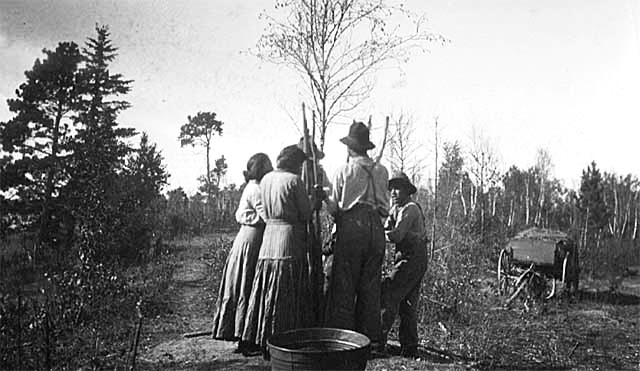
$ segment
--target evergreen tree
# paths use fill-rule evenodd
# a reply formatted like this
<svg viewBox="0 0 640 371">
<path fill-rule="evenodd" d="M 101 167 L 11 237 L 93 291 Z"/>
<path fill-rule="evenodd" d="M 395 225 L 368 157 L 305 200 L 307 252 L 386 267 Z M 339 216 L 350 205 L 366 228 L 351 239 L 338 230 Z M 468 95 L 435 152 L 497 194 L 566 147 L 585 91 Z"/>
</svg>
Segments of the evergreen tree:
<svg viewBox="0 0 640 371">
<path fill-rule="evenodd" d="M 21 219 L 34 222 L 39 220 L 39 240 L 43 243 L 52 243 L 49 231 L 52 229 L 50 217 L 54 209 L 60 209 L 57 200 L 58 189 L 69 180 L 64 170 L 67 157 L 68 144 L 72 137 L 72 122 L 68 119 L 78 104 L 77 72 L 82 58 L 77 45 L 72 42 L 61 42 L 54 51 L 42 50 L 47 55 L 43 61 L 37 59 L 32 69 L 24 73 L 27 79 L 16 91 L 17 98 L 8 100 L 9 110 L 16 115 L 6 123 L 0 123 L 0 135 L 3 150 L 9 153 L 2 163 L 0 187 L 4 192 L 10 190 L 15 195 L 9 200 L 3 200 L 7 213 L 20 214 Z"/>
<path fill-rule="evenodd" d="M 212 174 L 210 164 L 210 153 L 212 140 L 216 133 L 222 136 L 222 127 L 224 123 L 216 119 L 216 112 L 199 112 L 195 117 L 188 116 L 188 123 L 181 126 L 180 130 L 179 139 L 182 147 L 189 145 L 193 146 L 198 145 L 205 147 L 206 153 L 206 174 L 198 179 L 204 184 L 201 188 L 207 196 L 209 203 L 216 190 L 215 184 L 212 181 Z"/>
<path fill-rule="evenodd" d="M 104 257 L 111 255 L 117 258 L 118 252 L 125 248 L 115 236 L 125 228 L 127 210 L 122 209 L 128 193 L 125 169 L 125 159 L 133 150 L 124 140 L 136 134 L 133 129 L 119 127 L 117 120 L 118 114 L 130 105 L 120 97 L 130 92 L 130 80 L 124 80 L 120 74 L 110 74 L 109 65 L 115 58 L 117 49 L 112 45 L 107 26 L 96 27 L 96 38 L 88 38 L 82 53 L 84 64 L 79 73 L 79 88 L 81 95 L 75 119 L 79 127 L 76 140 L 73 146 L 73 161 L 70 167 L 71 178 L 65 189 L 65 194 L 68 204 L 72 210 L 77 229 L 81 231 L 80 241 L 85 241 L 85 250 L 82 255 L 87 259 L 99 252 Z"/>
<path fill-rule="evenodd" d="M 582 172 L 582 176 L 579 194 L 579 207 L 582 214 L 586 220 L 588 227 L 593 230 L 600 230 L 606 226 L 608 215 L 608 211 L 604 199 L 604 185 L 602 176 L 595 162 L 592 162 L 588 168 Z"/>
<path fill-rule="evenodd" d="M 456 141 L 455 143 L 444 143 L 444 160 L 438 172 L 438 199 L 441 204 L 438 208 L 444 215 L 445 219 L 448 220 L 452 217 L 460 221 L 464 215 L 462 208 L 460 194 L 460 182 L 463 181 L 464 175 L 463 167 L 464 163 L 459 145 Z"/>
<path fill-rule="evenodd" d="M 82 97 L 79 103 L 79 112 L 76 119 L 80 126 L 77 137 L 77 143 L 74 149 L 75 168 L 76 172 L 75 176 L 80 182 L 112 175 L 122 168 L 125 156 L 131 153 L 131 149 L 123 140 L 135 135 L 134 129 L 118 127 L 117 116 L 121 111 L 129 107 L 130 103 L 116 98 L 129 93 L 131 81 L 123 79 L 121 74 L 110 74 L 109 65 L 115 58 L 117 49 L 111 43 L 107 26 L 96 27 L 97 38 L 89 38 L 83 51 L 84 66 L 80 71 L 80 89 Z"/>
<path fill-rule="evenodd" d="M 608 222 L 608 211 L 604 200 L 603 183 L 603 178 L 595 162 L 592 162 L 588 168 L 583 171 L 579 193 L 578 206 L 580 211 L 583 242 L 584 247 L 592 246 L 595 242 L 595 248 L 599 247 L 603 230 Z"/>
<path fill-rule="evenodd" d="M 147 134 L 143 133 L 140 140 L 140 148 L 136 150 L 134 155 L 130 157 L 127 163 L 127 169 L 135 184 L 134 188 L 137 193 L 136 199 L 145 207 L 149 205 L 153 200 L 161 196 L 160 192 L 163 186 L 167 184 L 168 177 L 161 153 L 156 149 L 156 144 L 150 143 Z"/>
</svg>

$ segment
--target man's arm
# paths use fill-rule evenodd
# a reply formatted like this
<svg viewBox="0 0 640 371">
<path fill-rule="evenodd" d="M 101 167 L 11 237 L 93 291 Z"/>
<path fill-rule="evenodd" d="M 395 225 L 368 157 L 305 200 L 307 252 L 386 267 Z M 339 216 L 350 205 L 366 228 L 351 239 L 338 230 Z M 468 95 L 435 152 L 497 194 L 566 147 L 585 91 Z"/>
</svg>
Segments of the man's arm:
<svg viewBox="0 0 640 371">
<path fill-rule="evenodd" d="M 420 212 L 415 205 L 408 205 L 402 208 L 398 213 L 397 219 L 395 225 L 393 229 L 386 232 L 387 236 L 390 241 L 394 243 L 398 243 L 402 241 L 407 235 L 411 230 L 411 226 L 414 225 L 415 221 L 421 218 Z"/>
<path fill-rule="evenodd" d="M 342 191 L 344 187 L 344 181 L 341 166 L 334 175 L 332 183 L 332 189 L 330 194 L 325 201 L 327 206 L 327 210 L 330 214 L 334 216 L 337 214 L 339 206 L 338 204 L 341 199 L 342 195 Z"/>
</svg>

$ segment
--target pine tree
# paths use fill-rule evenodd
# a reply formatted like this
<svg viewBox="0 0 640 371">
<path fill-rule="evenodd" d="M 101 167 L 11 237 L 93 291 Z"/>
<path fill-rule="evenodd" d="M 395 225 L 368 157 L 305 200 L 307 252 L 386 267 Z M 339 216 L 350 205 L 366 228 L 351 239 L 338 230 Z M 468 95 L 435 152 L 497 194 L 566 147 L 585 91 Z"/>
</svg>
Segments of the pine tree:
<svg viewBox="0 0 640 371">
<path fill-rule="evenodd" d="M 456 141 L 455 143 L 444 143 L 444 159 L 438 173 L 438 198 L 443 204 L 437 208 L 443 212 L 446 220 L 448 220 L 453 216 L 455 220 L 460 220 L 464 217 L 464 212 L 460 207 L 456 207 L 460 202 L 460 183 L 463 179 L 464 171 L 463 172 L 464 161 L 461 154 L 461 150 L 459 145 Z"/>
<path fill-rule="evenodd" d="M 211 143 L 215 134 L 222 135 L 222 127 L 224 123 L 216 119 L 216 112 L 198 112 L 196 116 L 188 116 L 188 123 L 181 126 L 180 130 L 179 139 L 182 147 L 189 145 L 193 146 L 198 145 L 205 147 L 206 153 L 206 174 L 198 179 L 204 184 L 201 188 L 207 195 L 208 202 L 210 202 L 214 193 L 216 192 L 216 188 L 212 181 L 212 173 L 210 165 L 210 157 Z"/>
<path fill-rule="evenodd" d="M 77 106 L 79 95 L 77 83 L 81 55 L 77 45 L 72 42 L 61 42 L 54 51 L 42 50 L 47 55 L 43 61 L 37 59 L 32 69 L 24 73 L 27 79 L 16 91 L 17 98 L 8 100 L 9 110 L 17 115 L 5 123 L 0 123 L 0 136 L 2 143 L 2 149 L 10 154 L 3 162 L 0 188 L 5 191 L 11 190 L 14 195 L 13 200 L 5 200 L 5 206 L 10 213 L 23 215 L 21 219 L 34 222 L 38 221 L 40 243 L 51 243 L 51 215 L 58 207 L 57 195 L 61 185 L 68 181 L 68 174 L 64 171 L 66 167 L 68 143 L 73 138 L 72 123 L 69 119 Z"/>
<path fill-rule="evenodd" d="M 596 254 L 599 254 L 598 250 L 602 236 L 603 230 L 607 223 L 609 217 L 607 207 L 604 200 L 603 184 L 603 178 L 595 162 L 592 162 L 588 168 L 583 171 L 579 193 L 578 206 L 580 211 L 583 241 L 583 248 L 596 248 Z"/>
<path fill-rule="evenodd" d="M 156 149 L 156 144 L 150 143 L 147 133 L 143 133 L 140 140 L 140 148 L 136 150 L 134 155 L 130 157 L 127 163 L 127 171 L 135 184 L 134 188 L 137 193 L 136 199 L 140 202 L 141 206 L 146 207 L 155 199 L 161 196 L 160 192 L 163 186 L 167 184 L 168 174 L 167 174 L 161 153 Z"/>
<path fill-rule="evenodd" d="M 96 27 L 96 38 L 89 38 L 82 52 L 84 64 L 79 71 L 79 90 L 81 95 L 75 120 L 79 127 L 76 140 L 73 146 L 73 161 L 70 167 L 71 178 L 64 191 L 72 211 L 77 227 L 85 235 L 79 240 L 86 241 L 89 245 L 86 256 L 99 252 L 105 257 L 116 250 L 124 248 L 115 237 L 127 219 L 121 208 L 127 193 L 126 185 L 125 164 L 126 158 L 133 150 L 124 140 L 136 134 L 133 129 L 120 127 L 117 121 L 118 114 L 130 105 L 120 97 L 130 92 L 130 81 L 125 79 L 119 74 L 110 74 L 109 65 L 117 57 L 116 48 L 112 45 L 107 26 Z"/>
<path fill-rule="evenodd" d="M 582 176 L 579 194 L 579 207 L 582 214 L 586 220 L 589 229 L 596 231 L 600 230 L 606 226 L 608 215 L 608 211 L 604 199 L 604 187 L 603 178 L 595 162 L 592 162 L 588 168 L 582 172 Z"/>
<path fill-rule="evenodd" d="M 97 38 L 89 38 L 83 51 L 85 65 L 80 71 L 80 89 L 82 97 L 79 103 L 79 113 L 76 119 L 81 126 L 78 132 L 78 146 L 74 149 L 76 153 L 77 166 L 83 171 L 83 175 L 91 179 L 105 176 L 120 169 L 124 163 L 123 158 L 130 153 L 131 149 L 123 140 L 136 134 L 133 129 L 118 127 L 117 116 L 120 112 L 131 105 L 127 102 L 116 98 L 129 93 L 131 81 L 123 79 L 121 74 L 110 74 L 109 65 L 116 57 L 116 48 L 112 46 L 107 26 L 96 27 Z"/>
</svg>

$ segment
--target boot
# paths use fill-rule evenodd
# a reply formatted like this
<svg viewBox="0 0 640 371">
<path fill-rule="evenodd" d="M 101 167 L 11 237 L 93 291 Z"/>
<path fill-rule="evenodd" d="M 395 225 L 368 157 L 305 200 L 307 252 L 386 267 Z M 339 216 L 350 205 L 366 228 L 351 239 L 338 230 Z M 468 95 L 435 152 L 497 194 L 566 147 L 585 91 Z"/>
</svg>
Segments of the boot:
<svg viewBox="0 0 640 371">
<path fill-rule="evenodd" d="M 419 354 L 418 355 L 418 350 L 416 345 L 412 346 L 401 346 L 400 356 L 402 357 L 411 358 L 418 358 Z"/>
</svg>

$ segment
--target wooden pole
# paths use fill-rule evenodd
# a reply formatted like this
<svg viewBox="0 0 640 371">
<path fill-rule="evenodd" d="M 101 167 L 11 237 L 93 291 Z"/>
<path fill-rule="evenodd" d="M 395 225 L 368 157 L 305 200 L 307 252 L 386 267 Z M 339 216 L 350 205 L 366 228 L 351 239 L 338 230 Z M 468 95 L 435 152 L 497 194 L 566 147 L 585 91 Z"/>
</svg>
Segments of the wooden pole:
<svg viewBox="0 0 640 371">
<path fill-rule="evenodd" d="M 434 175 L 434 212 L 432 222 L 432 234 L 430 252 L 430 258 L 433 259 L 435 249 L 436 235 L 437 222 L 438 202 L 438 116 L 435 119 L 435 148 Z"/>
<path fill-rule="evenodd" d="M 320 325 L 322 312 L 320 298 L 322 290 L 321 258 L 320 233 L 320 221 L 319 210 L 315 210 L 315 226 L 313 220 L 309 221 L 307 228 L 307 241 L 310 265 L 310 277 L 312 296 L 312 306 L 315 310 L 315 317 L 316 325 Z M 315 152 L 314 143 L 310 138 L 306 115 L 306 111 L 304 103 L 302 104 L 303 122 L 303 149 L 307 157 L 311 156 L 311 160 L 306 160 L 303 170 L 303 180 L 305 183 L 308 195 L 312 196 L 312 200 L 316 200 L 315 194 L 318 183 L 318 175 L 317 157 Z M 312 117 L 313 131 L 315 137 L 315 111 Z"/>
<path fill-rule="evenodd" d="M 389 116 L 386 116 L 384 132 L 383 140 L 381 146 L 380 150 L 377 156 L 376 157 L 375 161 L 377 164 L 381 161 L 386 144 L 387 140 L 387 136 L 389 127 Z"/>
</svg>

